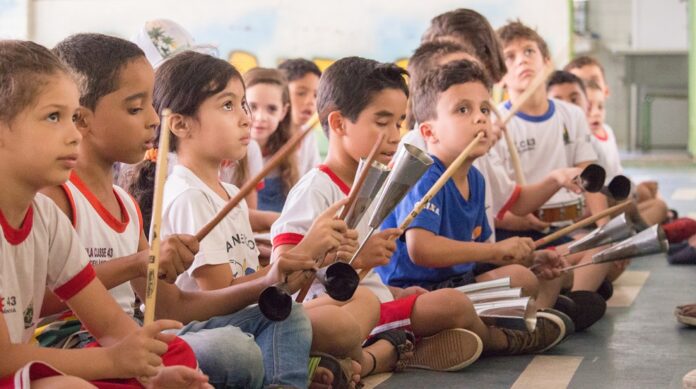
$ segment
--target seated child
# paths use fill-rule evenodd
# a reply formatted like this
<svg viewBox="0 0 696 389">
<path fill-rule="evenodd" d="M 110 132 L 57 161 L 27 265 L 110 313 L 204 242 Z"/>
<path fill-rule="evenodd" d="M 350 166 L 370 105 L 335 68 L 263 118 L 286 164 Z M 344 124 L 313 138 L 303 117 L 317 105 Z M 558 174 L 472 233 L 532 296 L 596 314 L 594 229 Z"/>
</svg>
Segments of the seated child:
<svg viewBox="0 0 696 389">
<path fill-rule="evenodd" d="M 23 381 L 33 387 L 93 387 L 84 380 L 127 379 L 117 382 L 127 387 L 137 387 L 146 382 L 153 386 L 190 387 L 207 387 L 207 378 L 195 370 L 197 363 L 190 347 L 178 338 L 162 331 L 181 327 L 181 323 L 171 320 L 160 320 L 141 328 L 125 314 L 99 281 L 83 247 L 68 220 L 50 200 L 37 192 L 44 187 L 58 185 L 66 181 L 77 162 L 77 151 L 82 137 L 75 127 L 74 121 L 79 115 L 79 91 L 67 68 L 45 48 L 32 42 L 16 41 L 0 41 L 0 124 L 0 178 L 6 187 L 0 194 L 0 228 L 4 231 L 0 240 L 1 275 L 0 281 L 2 313 L 0 320 L 0 386 L 5 387 Z M 30 343 L 40 317 L 46 287 L 58 295 L 79 317 L 102 346 L 78 350 L 39 348 Z M 110 385 L 116 382 L 92 382 L 97 385 Z"/>
<path fill-rule="evenodd" d="M 308 60 L 300 58 L 287 59 L 277 67 L 285 75 L 288 85 L 290 100 L 290 133 L 295 134 L 306 124 L 316 112 L 316 104 L 317 88 L 321 72 L 317 65 Z M 316 133 L 312 132 L 305 137 L 297 153 L 298 157 L 299 178 L 321 163 Z"/>
</svg>

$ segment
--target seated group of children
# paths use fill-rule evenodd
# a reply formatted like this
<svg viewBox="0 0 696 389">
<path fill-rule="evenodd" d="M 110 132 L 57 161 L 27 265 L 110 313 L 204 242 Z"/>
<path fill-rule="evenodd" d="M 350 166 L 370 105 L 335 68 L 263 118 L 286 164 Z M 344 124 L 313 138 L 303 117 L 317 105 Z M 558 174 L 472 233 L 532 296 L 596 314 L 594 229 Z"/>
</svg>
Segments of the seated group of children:
<svg viewBox="0 0 696 389">
<path fill-rule="evenodd" d="M 355 387 L 366 375 L 409 368 L 456 372 L 484 356 L 543 352 L 603 317 L 613 281 L 627 264 L 606 263 L 562 273 L 563 266 L 587 262 L 598 249 L 565 257 L 560 255 L 572 237 L 553 243 L 555 247 L 537 250 L 534 240 L 557 228 L 533 215 L 538 208 L 561 201 L 584 202 L 592 214 L 608 208 L 603 194 L 582 193 L 574 179 L 586 165 L 599 160 L 611 177 L 622 172 L 612 131 L 603 122 L 604 77 L 586 84 L 567 73 L 556 74 L 549 85 L 520 100 L 534 78 L 550 65 L 549 48 L 533 29 L 514 21 L 495 32 L 484 17 L 472 10 L 460 9 L 435 17 L 406 69 L 356 56 L 340 59 L 322 73 L 310 60 L 290 59 L 275 69 L 256 68 L 246 73 L 194 46 L 179 52 L 148 40 L 147 27 L 137 44 L 107 35 L 84 33 L 68 37 L 51 50 L 29 41 L 0 41 L 0 171 L 6 189 L 0 196 L 0 224 L 3 230 L 0 287 L 0 387 L 308 387 Z M 263 289 L 283 282 L 290 292 L 298 292 L 308 277 L 298 276 L 340 260 L 350 260 L 370 228 L 365 216 L 353 230 L 335 216 L 346 203 L 360 159 L 366 156 L 383 135 L 375 160 L 388 166 L 402 143 L 413 143 L 428 152 L 435 162 L 366 243 L 352 266 L 369 271 L 349 301 L 335 301 L 316 280 L 302 303 L 293 303 L 289 317 L 281 322 L 267 319 L 256 304 Z M 480 318 L 471 300 L 455 287 L 505 277 L 536 301 L 537 323 L 533 331 L 498 327 Z M 153 323 L 142 325 L 137 301 L 145 301 L 149 245 L 145 232 L 150 230 L 158 140 L 164 127 L 169 129 L 171 163 L 162 202 L 159 282 Z M 194 236 L 316 113 L 329 143 L 328 156 L 320 163 L 315 133 L 311 134 L 200 242 Z M 50 317 L 66 319 L 68 309 L 76 316 L 71 322 L 87 330 L 77 339 L 39 348 L 33 344 L 36 326 Z M 403 232 L 401 221 L 480 132 L 469 157 Z M 645 183 L 638 209 L 646 224 L 664 223 L 668 212 L 653 183 Z M 528 184 L 516 181 L 508 147 L 501 141 L 500 118 L 521 102 L 521 108 L 504 128 L 514 140 Z M 491 99 L 492 84 L 503 81 L 510 99 L 496 107 Z M 263 246 L 254 239 L 254 231 L 269 231 L 272 246 Z M 582 72 L 599 63 L 569 64 L 570 72 Z M 401 139 L 402 122 L 414 129 Z"/>
</svg>

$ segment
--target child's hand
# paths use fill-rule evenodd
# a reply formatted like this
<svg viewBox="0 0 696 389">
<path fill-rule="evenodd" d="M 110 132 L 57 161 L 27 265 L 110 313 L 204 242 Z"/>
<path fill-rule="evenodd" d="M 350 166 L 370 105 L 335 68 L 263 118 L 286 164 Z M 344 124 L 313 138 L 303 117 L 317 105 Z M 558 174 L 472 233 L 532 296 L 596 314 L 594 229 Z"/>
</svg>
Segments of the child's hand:
<svg viewBox="0 0 696 389">
<path fill-rule="evenodd" d="M 150 324 L 143 326 L 123 339 L 118 343 L 106 349 L 109 354 L 117 372 L 116 378 L 151 377 L 158 374 L 158 368 L 162 363 L 161 357 L 168 349 L 167 343 L 175 338 L 175 334 L 164 334 L 160 332 L 169 329 L 178 329 L 183 326 L 180 322 L 172 320 L 159 320 Z"/>
<path fill-rule="evenodd" d="M 559 186 L 567 189 L 575 193 L 582 193 L 582 189 L 575 178 L 579 176 L 582 172 L 582 169 L 575 167 L 571 167 L 567 168 L 562 168 L 551 171 L 549 175 L 552 179 L 554 179 Z"/>
<path fill-rule="evenodd" d="M 554 279 L 562 275 L 562 271 L 561 270 L 569 264 L 556 252 L 551 250 L 540 250 L 533 253 L 533 265 L 536 266 L 534 270 L 538 277 L 549 280 Z"/>
<path fill-rule="evenodd" d="M 551 224 L 543 221 L 539 219 L 533 214 L 529 214 L 524 217 L 525 221 L 524 222 L 526 227 L 525 230 L 533 230 L 537 231 L 542 232 L 550 228 Z"/>
<path fill-rule="evenodd" d="M 176 234 L 169 236 L 161 241 L 160 246 L 159 269 L 159 278 L 169 283 L 174 283 L 179 275 L 184 272 L 192 265 L 195 255 L 199 249 L 199 242 L 191 235 Z M 147 273 L 148 252 L 144 257 L 144 277 Z"/>
<path fill-rule="evenodd" d="M 374 234 L 368 239 L 362 251 L 353 264 L 355 268 L 364 269 L 368 269 L 388 264 L 392 255 L 396 249 L 396 243 L 394 239 L 400 236 L 404 232 L 398 228 L 390 228 Z"/>
<path fill-rule="evenodd" d="M 269 265 L 269 269 L 265 276 L 265 284 L 269 286 L 281 282 L 288 282 L 291 280 L 297 281 L 291 283 L 288 288 L 292 290 L 301 286 L 305 281 L 306 277 L 288 277 L 289 275 L 298 271 L 316 269 L 316 263 L 308 255 L 301 253 L 297 253 L 293 251 L 289 251 L 284 253 L 279 254 L 275 260 Z"/>
<path fill-rule="evenodd" d="M 523 263 L 531 256 L 535 249 L 533 241 L 529 238 L 517 237 L 513 237 L 502 241 L 496 242 L 494 245 L 497 251 L 496 258 L 499 264 L 507 265 L 510 264 Z"/>
<path fill-rule="evenodd" d="M 344 261 L 346 262 L 350 260 L 355 252 L 359 246 L 358 238 L 358 234 L 357 230 L 352 229 L 348 229 L 344 235 L 342 241 L 340 245 L 336 250 L 334 259 Z"/>
<path fill-rule="evenodd" d="M 348 199 L 344 199 L 333 204 L 315 219 L 309 230 L 297 247 L 303 252 L 308 254 L 313 258 L 319 257 L 323 258 L 327 252 L 338 248 L 343 242 L 347 227 L 345 222 L 336 218 L 336 213 L 345 203 Z"/>
<path fill-rule="evenodd" d="M 176 365 L 161 368 L 156 376 L 149 378 L 144 384 L 145 388 L 150 389 L 173 389 L 177 388 L 186 389 L 184 388 L 204 389 L 213 388 L 208 382 L 208 376 L 199 371 L 190 368 L 185 366 Z"/>
</svg>

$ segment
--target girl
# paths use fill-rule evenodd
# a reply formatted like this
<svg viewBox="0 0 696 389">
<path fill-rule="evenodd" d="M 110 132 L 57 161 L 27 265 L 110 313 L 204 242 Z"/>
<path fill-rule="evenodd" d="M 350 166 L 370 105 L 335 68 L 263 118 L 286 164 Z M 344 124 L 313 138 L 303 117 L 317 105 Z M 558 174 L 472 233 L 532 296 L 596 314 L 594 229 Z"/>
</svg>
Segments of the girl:
<svg viewBox="0 0 696 389">
<path fill-rule="evenodd" d="M 0 172 L 0 180 L 6 185 L 0 196 L 0 291 L 0 381 L 0 388 L 15 385 L 22 387 L 93 387 L 85 381 L 113 378 L 131 378 L 127 384 L 140 386 L 133 377 L 144 377 L 152 386 L 169 385 L 176 387 L 206 386 L 207 378 L 191 368 L 197 365 L 191 349 L 182 341 L 160 331 L 181 327 L 180 323 L 169 320 L 158 321 L 141 328 L 125 314 L 96 278 L 94 270 L 88 263 L 86 253 L 68 220 L 50 200 L 37 193 L 40 188 L 65 183 L 76 163 L 77 148 L 81 137 L 74 124 L 79 105 L 79 92 L 63 63 L 45 48 L 34 43 L 18 41 L 0 41 Z M 103 347 L 78 350 L 62 350 L 33 347 L 29 342 L 39 318 L 46 286 L 62 298 L 79 317 Z M 165 362 L 178 352 L 178 366 L 162 367 L 162 356 Z M 64 376 L 45 364 L 50 364 L 71 377 Z"/>
<path fill-rule="evenodd" d="M 292 136 L 291 130 L 290 99 L 286 80 L 280 71 L 275 69 L 255 68 L 245 74 L 245 83 L 247 87 L 247 97 L 253 116 L 253 120 L 251 124 L 251 136 L 261 147 L 265 161 L 272 157 Z M 273 172 L 265 179 L 264 186 L 258 193 L 258 205 L 260 210 L 268 210 L 278 212 L 282 211 L 285 200 L 289 191 L 299 179 L 298 161 L 299 153 L 291 153 L 280 165 L 277 170 Z"/>
</svg>

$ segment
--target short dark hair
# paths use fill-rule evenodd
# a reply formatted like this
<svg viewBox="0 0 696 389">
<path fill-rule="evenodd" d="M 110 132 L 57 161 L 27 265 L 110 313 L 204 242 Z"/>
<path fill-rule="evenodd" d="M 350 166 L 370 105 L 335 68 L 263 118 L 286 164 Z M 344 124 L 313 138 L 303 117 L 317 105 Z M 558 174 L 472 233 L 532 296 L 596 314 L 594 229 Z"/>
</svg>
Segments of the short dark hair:
<svg viewBox="0 0 696 389">
<path fill-rule="evenodd" d="M 498 35 L 503 44 L 503 48 L 515 40 L 520 39 L 524 39 L 532 41 L 536 43 L 543 57 L 546 59 L 550 59 L 550 52 L 547 44 L 544 39 L 540 36 L 536 30 L 529 27 L 524 24 L 519 20 L 507 22 L 507 24 L 497 30 Z"/>
<path fill-rule="evenodd" d="M 291 82 L 304 77 L 305 75 L 310 73 L 320 77 L 322 73 L 318 66 L 314 62 L 301 58 L 295 58 L 293 59 L 288 59 L 281 63 L 277 68 L 283 72 L 289 83 Z"/>
<path fill-rule="evenodd" d="M 59 43 L 54 47 L 53 52 L 69 67 L 76 79 L 80 93 L 80 105 L 87 108 L 94 110 L 100 98 L 118 89 L 118 84 L 121 70 L 132 61 L 139 58 L 145 58 L 144 52 L 135 44 L 123 39 L 102 34 L 90 33 L 81 33 L 70 36 Z"/>
<path fill-rule="evenodd" d="M 375 94 L 386 89 L 397 89 L 403 91 L 405 95 L 409 95 L 408 88 L 404 76 L 408 75 L 407 71 L 392 63 L 381 63 L 374 60 L 357 57 L 346 57 L 335 62 L 325 71 L 320 79 L 317 97 L 317 109 L 319 118 L 326 135 L 329 136 L 328 115 L 334 111 L 339 111 L 352 122 L 356 121 L 360 114 L 370 103 Z"/>
<path fill-rule="evenodd" d="M 67 68 L 61 63 L 59 59 L 46 48 L 33 42 L 16 40 L 0 40 L 0 121 L 11 123 L 19 113 L 34 103 L 43 88 L 48 82 L 48 76 L 60 73 L 68 74 Z"/>
<path fill-rule="evenodd" d="M 501 45 L 495 31 L 485 17 L 472 9 L 459 8 L 439 15 L 433 18 L 429 27 L 424 33 L 421 39 L 422 43 L 438 40 L 457 39 L 462 45 L 464 40 L 475 53 L 476 57 L 482 62 L 493 81 L 499 82 L 507 72 Z"/>
<path fill-rule="evenodd" d="M 581 89 L 584 94 L 586 94 L 585 86 L 583 82 L 580 78 L 573 74 L 567 71 L 557 70 L 552 73 L 552 74 L 547 83 L 547 91 L 555 85 L 566 84 L 566 83 L 577 84 Z"/>
<path fill-rule="evenodd" d="M 413 106 L 415 119 L 420 123 L 437 118 L 437 114 L 436 107 L 441 94 L 454 85 L 472 82 L 479 82 L 490 90 L 492 84 L 485 71 L 480 66 L 470 61 L 463 60 L 451 62 L 436 68 L 432 69 L 420 77 L 416 86 L 412 89 L 413 93 Z"/>
<path fill-rule="evenodd" d="M 439 41 L 433 41 L 422 43 L 415 51 L 409 60 L 408 65 L 408 70 L 410 77 L 409 86 L 413 95 L 412 89 L 417 82 L 420 75 L 424 74 L 433 67 L 437 67 L 440 59 L 445 56 L 454 53 L 467 53 L 476 56 L 473 50 L 449 40 L 441 40 Z M 413 128 L 416 122 L 412 110 L 412 100 L 409 100 L 409 111 L 407 114 L 406 124 L 409 129 Z"/>
<path fill-rule="evenodd" d="M 589 56 L 579 56 L 570 61 L 564 68 L 565 71 L 569 71 L 573 69 L 581 68 L 587 66 L 597 66 L 600 70 L 604 78 L 605 76 L 604 69 L 600 62 L 596 58 Z"/>
</svg>

